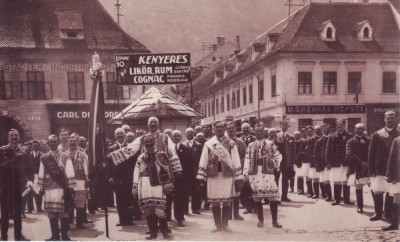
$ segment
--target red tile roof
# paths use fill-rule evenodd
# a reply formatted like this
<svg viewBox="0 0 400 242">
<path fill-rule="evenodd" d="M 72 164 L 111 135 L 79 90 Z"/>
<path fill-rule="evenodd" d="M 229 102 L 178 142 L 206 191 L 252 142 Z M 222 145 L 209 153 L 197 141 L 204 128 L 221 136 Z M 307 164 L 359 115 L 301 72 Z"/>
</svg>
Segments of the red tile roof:
<svg viewBox="0 0 400 242">
<path fill-rule="evenodd" d="M 0 0 L 0 48 L 34 48 L 57 49 L 108 50 L 127 50 L 135 52 L 150 52 L 146 47 L 123 31 L 114 21 L 98 0 L 43 0 L 39 1 L 35 0 L 30 1 L 26 0 L 11 1 L 7 0 Z M 85 37 L 83 41 L 77 40 L 66 40 L 61 38 L 60 29 L 69 30 L 73 29 L 76 30 L 83 29 Z"/>
</svg>

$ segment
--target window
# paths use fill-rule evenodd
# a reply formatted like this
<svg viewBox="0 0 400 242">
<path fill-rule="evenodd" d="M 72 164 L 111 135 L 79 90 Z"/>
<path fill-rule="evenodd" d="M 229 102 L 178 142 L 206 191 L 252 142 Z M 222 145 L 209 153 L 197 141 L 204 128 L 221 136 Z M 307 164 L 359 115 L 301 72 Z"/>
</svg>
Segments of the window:
<svg viewBox="0 0 400 242">
<path fill-rule="evenodd" d="M 230 111 L 230 96 L 228 93 L 227 98 L 227 111 Z"/>
<path fill-rule="evenodd" d="M 84 73 L 82 72 L 68 72 L 67 75 L 68 79 L 68 83 L 69 99 L 72 100 L 83 100 L 85 99 L 84 80 Z"/>
<path fill-rule="evenodd" d="M 348 75 L 348 93 L 360 93 L 361 91 L 361 72 L 349 72 Z"/>
<path fill-rule="evenodd" d="M 305 128 L 308 126 L 312 126 L 313 124 L 313 120 L 311 119 L 299 119 L 298 122 L 298 130 L 302 130 L 300 129 Z"/>
<path fill-rule="evenodd" d="M 237 90 L 237 96 L 236 94 L 237 102 L 237 108 L 241 107 L 240 106 L 240 90 L 241 89 Z"/>
<path fill-rule="evenodd" d="M 104 93 L 105 99 L 115 100 L 117 97 L 117 85 L 115 79 L 115 73 L 113 72 L 106 72 L 106 82 L 104 86 Z"/>
<path fill-rule="evenodd" d="M 383 72 L 383 93 L 396 93 L 396 72 Z"/>
<path fill-rule="evenodd" d="M 73 31 L 68 31 L 67 33 L 67 37 L 72 38 L 76 38 L 77 36 L 77 32 Z"/>
<path fill-rule="evenodd" d="M 368 39 L 369 37 L 369 28 L 367 27 L 365 27 L 363 31 L 363 37 L 364 39 Z"/>
<path fill-rule="evenodd" d="M 235 109 L 236 107 L 236 102 L 235 93 L 233 90 L 232 95 L 232 106 L 231 104 L 232 109 Z"/>
<path fill-rule="evenodd" d="M 326 93 L 331 94 L 336 93 L 337 77 L 337 73 L 335 72 L 324 72 L 323 75 L 323 93 Z"/>
<path fill-rule="evenodd" d="M 0 71 L 0 99 L 9 99 L 13 98 L 12 87 L 12 81 L 5 81 L 4 76 L 4 72 L 2 71 Z"/>
<path fill-rule="evenodd" d="M 21 82 L 21 84 L 22 98 L 27 99 L 34 100 L 38 100 L 51 99 L 52 97 L 52 91 L 51 82 L 45 82 L 44 79 L 44 72 L 34 71 L 28 71 L 27 74 L 27 81 L 25 82 Z"/>
<path fill-rule="evenodd" d="M 249 102 L 250 104 L 253 103 L 253 87 L 251 83 L 249 86 Z"/>
<path fill-rule="evenodd" d="M 326 38 L 328 39 L 332 39 L 332 32 L 333 32 L 331 27 L 328 27 L 326 31 Z"/>
<path fill-rule="evenodd" d="M 276 92 L 276 75 L 272 75 L 274 76 L 271 76 L 271 96 L 274 97 L 277 95 Z"/>
<path fill-rule="evenodd" d="M 264 80 L 260 80 L 259 83 L 259 98 L 260 102 L 262 100 L 264 100 Z"/>
<path fill-rule="evenodd" d="M 301 94 L 308 94 L 312 93 L 312 73 L 310 72 L 298 72 L 298 93 Z"/>
<path fill-rule="evenodd" d="M 351 133 L 355 133 L 355 126 L 356 124 L 361 122 L 361 118 L 348 118 L 348 131 Z"/>
<path fill-rule="evenodd" d="M 247 91 L 245 86 L 243 89 L 243 105 L 247 105 Z"/>
<path fill-rule="evenodd" d="M 222 113 L 225 111 L 224 108 L 225 110 L 224 105 L 224 96 L 222 96 L 221 99 L 221 113 Z"/>
<path fill-rule="evenodd" d="M 217 98 L 215 102 L 217 103 L 215 104 L 216 110 L 216 114 L 220 113 L 219 112 L 219 101 Z"/>
</svg>

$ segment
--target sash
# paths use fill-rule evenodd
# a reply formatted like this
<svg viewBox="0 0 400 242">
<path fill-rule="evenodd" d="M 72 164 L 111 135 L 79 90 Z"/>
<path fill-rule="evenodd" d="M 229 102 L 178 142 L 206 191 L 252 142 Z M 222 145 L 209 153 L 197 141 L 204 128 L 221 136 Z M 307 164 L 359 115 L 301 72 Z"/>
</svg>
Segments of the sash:
<svg viewBox="0 0 400 242">
<path fill-rule="evenodd" d="M 63 189 L 67 189 L 68 185 L 67 187 L 68 182 L 64 172 L 61 169 L 58 165 L 52 154 L 49 153 L 42 156 L 41 159 L 42 162 L 44 167 L 49 174 L 53 181 Z"/>
<path fill-rule="evenodd" d="M 153 186 L 163 185 L 174 182 L 173 174 L 167 154 L 163 152 L 156 152 L 158 153 L 150 154 L 146 154 L 144 158 L 144 160 L 149 170 L 150 184 Z"/>
<path fill-rule="evenodd" d="M 228 147 L 232 144 L 229 144 L 229 139 L 225 137 L 221 142 L 223 143 L 218 142 L 218 141 L 215 137 L 209 141 L 214 141 L 212 142 L 206 142 L 205 145 L 211 153 L 212 153 L 225 163 L 227 166 L 233 170 L 233 165 L 231 160 L 231 156 L 226 147 Z"/>
</svg>

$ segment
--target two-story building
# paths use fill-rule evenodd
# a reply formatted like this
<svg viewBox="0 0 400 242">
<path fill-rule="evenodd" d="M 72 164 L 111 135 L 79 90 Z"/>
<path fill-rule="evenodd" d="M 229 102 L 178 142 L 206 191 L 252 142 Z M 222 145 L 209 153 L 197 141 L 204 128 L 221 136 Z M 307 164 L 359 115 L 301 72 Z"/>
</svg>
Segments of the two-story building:
<svg viewBox="0 0 400 242">
<path fill-rule="evenodd" d="M 33 139 L 43 139 L 52 133 L 57 134 L 61 128 L 66 128 L 86 136 L 88 122 L 91 91 L 90 69 L 94 52 L 99 53 L 105 74 L 103 78 L 106 102 L 106 119 L 111 118 L 129 104 L 143 90 L 127 86 L 117 87 L 115 77 L 114 54 L 127 53 L 150 52 L 145 46 L 134 39 L 122 30 L 103 7 L 98 0 L 21 0 L 19 1 L 0 1 L 0 8 L 0 131 L 1 137 L 0 144 L 7 143 L 7 131 L 11 128 L 17 128 L 20 132 L 25 141 Z M 114 127 L 110 125 L 108 134 L 112 137 Z"/>
<path fill-rule="evenodd" d="M 194 82 L 195 94 L 200 98 L 202 105 L 202 113 L 206 116 L 201 122 L 206 125 L 218 120 L 229 119 L 239 121 L 245 119 L 261 119 L 267 126 L 274 127 L 279 126 L 279 119 L 285 115 L 292 121 L 292 131 L 306 126 L 330 122 L 337 118 L 347 119 L 348 129 L 352 131 L 357 122 L 367 123 L 368 132 L 372 132 L 383 126 L 383 113 L 390 109 L 400 113 L 400 92 L 399 69 L 400 33 L 395 10 L 389 3 L 316 3 L 312 2 L 261 35 L 245 49 L 231 58 L 221 61 L 201 76 Z"/>
</svg>

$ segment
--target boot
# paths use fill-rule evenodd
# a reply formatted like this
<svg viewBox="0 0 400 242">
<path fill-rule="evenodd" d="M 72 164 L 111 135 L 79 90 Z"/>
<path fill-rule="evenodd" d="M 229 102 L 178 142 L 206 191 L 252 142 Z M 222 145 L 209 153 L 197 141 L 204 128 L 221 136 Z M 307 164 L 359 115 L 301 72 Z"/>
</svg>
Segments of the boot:
<svg viewBox="0 0 400 242">
<path fill-rule="evenodd" d="M 212 209 L 214 220 L 216 227 L 216 229 L 211 232 L 217 232 L 222 230 L 221 211 L 221 210 L 220 206 L 214 207 L 213 205 Z"/>
<path fill-rule="evenodd" d="M 69 238 L 67 234 L 69 225 L 69 218 L 61 218 L 61 240 L 64 241 L 70 241 L 71 239 Z"/>
<path fill-rule="evenodd" d="M 163 236 L 164 239 L 169 240 L 172 238 L 170 234 L 169 233 L 168 225 L 167 220 L 166 218 L 159 218 L 160 230 L 162 232 Z"/>
<path fill-rule="evenodd" d="M 58 218 L 51 218 L 50 221 L 50 226 L 52 234 L 52 236 L 51 238 L 46 240 L 47 241 L 59 241 L 61 240 L 60 235 L 60 230 L 58 222 Z"/>
<path fill-rule="evenodd" d="M 383 207 L 383 194 L 374 194 L 373 197 L 374 197 L 374 201 L 375 213 L 370 219 L 370 221 L 375 221 L 380 220 L 382 219 Z"/>
<path fill-rule="evenodd" d="M 356 193 L 357 205 L 358 209 L 357 207 L 357 212 L 359 213 L 363 213 L 363 190 L 361 189 L 356 189 Z"/>
<path fill-rule="evenodd" d="M 399 229 L 399 225 L 400 209 L 400 204 L 393 204 L 392 207 L 392 211 L 393 213 L 391 219 L 391 225 L 388 227 L 381 229 L 384 231 L 397 230 Z"/>
<path fill-rule="evenodd" d="M 340 205 L 341 195 L 342 189 L 342 185 L 334 184 L 334 194 L 335 202 L 331 204 L 333 205 L 331 206 Z"/>
<path fill-rule="evenodd" d="M 310 180 L 308 181 L 306 181 L 307 189 L 307 193 L 310 194 L 306 197 L 311 198 L 314 196 L 312 185 L 312 181 Z"/>
<path fill-rule="evenodd" d="M 384 207 L 384 214 L 387 219 L 391 219 L 392 215 L 393 200 L 393 196 L 389 196 L 389 193 L 386 193 Z"/>
<path fill-rule="evenodd" d="M 233 218 L 236 220 L 243 220 L 243 217 L 239 215 L 239 198 L 237 197 L 235 197 L 233 201 Z"/>
<path fill-rule="evenodd" d="M 326 199 L 325 201 L 331 201 L 332 199 L 332 195 L 331 186 L 329 182 L 328 184 L 324 184 L 327 198 Z"/>
<path fill-rule="evenodd" d="M 300 178 L 297 178 L 297 188 L 298 194 L 302 195 L 303 193 L 304 195 L 304 179 L 302 177 L 298 177 Z"/>
<path fill-rule="evenodd" d="M 314 196 L 312 196 L 312 199 L 318 199 L 319 197 L 319 182 L 313 182 L 315 183 L 311 183 L 313 184 Z"/>
<path fill-rule="evenodd" d="M 230 232 L 231 231 L 229 227 L 228 228 L 228 223 L 229 217 L 231 213 L 231 207 L 229 206 L 223 206 L 222 211 L 222 219 L 221 223 L 222 227 L 222 230 Z"/>
<path fill-rule="evenodd" d="M 151 234 L 147 237 L 145 237 L 146 240 L 150 240 L 157 239 L 157 235 L 158 227 L 157 229 L 158 223 L 158 219 L 154 214 L 150 214 L 152 215 L 146 216 L 147 223 L 149 228 L 149 234 Z"/>
<path fill-rule="evenodd" d="M 278 224 L 277 217 L 278 210 L 278 206 L 277 202 L 270 202 L 270 207 L 272 218 L 272 223 L 273 227 L 278 228 L 282 228 L 282 225 Z"/>
<path fill-rule="evenodd" d="M 325 187 L 324 183 L 322 181 L 320 184 L 319 182 L 321 192 L 322 198 L 327 198 Z"/>
<path fill-rule="evenodd" d="M 87 228 L 83 225 L 84 215 L 84 209 L 82 208 L 76 208 L 77 213 L 76 214 L 76 228 L 79 229 L 85 229 Z"/>
<path fill-rule="evenodd" d="M 258 221 L 258 225 L 256 226 L 260 228 L 263 227 L 264 220 L 263 211 L 263 206 L 261 202 L 256 202 L 255 205 L 255 209 L 257 213 Z"/>
<path fill-rule="evenodd" d="M 344 204 L 350 205 L 354 205 L 354 203 L 350 201 L 350 186 L 346 185 L 343 185 L 343 192 L 344 200 Z"/>
</svg>

